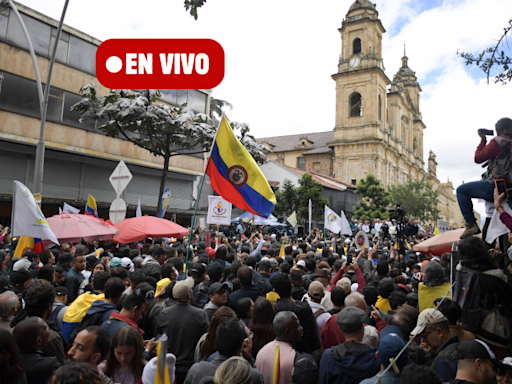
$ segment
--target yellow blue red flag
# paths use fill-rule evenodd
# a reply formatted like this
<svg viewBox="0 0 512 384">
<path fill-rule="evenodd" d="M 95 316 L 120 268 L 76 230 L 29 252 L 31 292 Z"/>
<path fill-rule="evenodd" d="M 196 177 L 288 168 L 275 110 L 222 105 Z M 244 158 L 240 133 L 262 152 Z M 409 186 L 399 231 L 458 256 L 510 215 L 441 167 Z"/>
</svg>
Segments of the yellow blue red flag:
<svg viewBox="0 0 512 384">
<path fill-rule="evenodd" d="M 276 198 L 266 179 L 253 158 L 236 137 L 226 117 L 223 116 L 207 165 L 206 172 L 210 177 L 213 189 L 227 201 L 246 211 L 266 218 L 270 215 L 276 203 Z"/>
<path fill-rule="evenodd" d="M 95 198 L 91 195 L 89 193 L 87 204 L 85 208 L 85 213 L 93 216 L 98 217 L 97 205 L 96 202 Z"/>
</svg>

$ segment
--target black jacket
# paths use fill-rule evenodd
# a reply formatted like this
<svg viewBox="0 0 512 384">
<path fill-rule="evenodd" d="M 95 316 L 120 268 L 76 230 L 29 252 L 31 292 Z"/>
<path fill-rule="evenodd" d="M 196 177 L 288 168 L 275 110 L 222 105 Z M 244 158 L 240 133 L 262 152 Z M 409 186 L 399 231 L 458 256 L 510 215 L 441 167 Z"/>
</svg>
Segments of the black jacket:
<svg viewBox="0 0 512 384">
<path fill-rule="evenodd" d="M 32 351 L 20 350 L 20 357 L 23 368 L 24 368 L 27 379 L 27 384 L 46 384 L 48 380 L 61 365 L 56 357 L 49 357 L 40 351 Z"/>
</svg>

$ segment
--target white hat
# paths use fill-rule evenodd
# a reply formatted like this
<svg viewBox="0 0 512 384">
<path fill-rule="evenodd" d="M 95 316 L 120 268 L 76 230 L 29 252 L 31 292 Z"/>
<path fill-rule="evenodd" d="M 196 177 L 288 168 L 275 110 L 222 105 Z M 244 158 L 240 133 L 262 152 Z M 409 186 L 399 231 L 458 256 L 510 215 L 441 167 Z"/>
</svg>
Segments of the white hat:
<svg viewBox="0 0 512 384">
<path fill-rule="evenodd" d="M 304 260 L 300 260 L 297 262 L 297 266 L 302 267 L 306 267 L 305 261 Z"/>
<path fill-rule="evenodd" d="M 15 262 L 15 263 L 13 267 L 13 271 L 25 270 L 29 270 L 31 266 L 31 262 L 27 259 L 26 258 L 22 258 Z"/>
<path fill-rule="evenodd" d="M 134 272 L 134 265 L 131 259 L 127 257 L 123 257 L 121 260 L 122 264 L 122 268 L 123 267 L 127 269 L 131 272 Z"/>
<path fill-rule="evenodd" d="M 146 364 L 143 370 L 142 377 L 142 384 L 154 384 L 156 378 L 157 366 L 158 357 L 154 357 Z M 171 383 L 174 382 L 175 374 L 175 366 L 176 358 L 173 354 L 167 352 L 166 357 L 167 365 L 169 373 Z"/>
<path fill-rule="evenodd" d="M 351 240 L 349 239 L 345 239 L 344 243 L 351 243 Z"/>
<path fill-rule="evenodd" d="M 353 293 L 357 292 L 358 287 L 359 287 L 358 283 L 353 283 L 351 286 L 351 293 Z"/>
</svg>

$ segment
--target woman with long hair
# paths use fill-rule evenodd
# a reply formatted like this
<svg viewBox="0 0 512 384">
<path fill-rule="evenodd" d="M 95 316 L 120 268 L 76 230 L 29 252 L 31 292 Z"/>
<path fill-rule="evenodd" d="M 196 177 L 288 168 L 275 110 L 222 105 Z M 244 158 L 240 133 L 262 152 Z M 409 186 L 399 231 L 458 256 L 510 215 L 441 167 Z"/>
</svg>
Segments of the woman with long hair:
<svg viewBox="0 0 512 384">
<path fill-rule="evenodd" d="M 247 297 L 244 297 L 239 299 L 235 305 L 234 310 L 238 318 L 241 320 L 249 327 L 253 311 L 254 305 L 254 303 L 251 298 Z"/>
<path fill-rule="evenodd" d="M 140 380 L 145 363 L 143 359 L 143 353 L 144 349 L 142 340 L 139 334 L 135 328 L 131 326 L 126 326 L 117 330 L 112 339 L 112 345 L 107 358 L 106 362 L 99 364 L 98 369 L 113 380 L 114 383 L 127 384 L 137 384 Z"/>
<path fill-rule="evenodd" d="M 19 384 L 26 383 L 26 377 L 22 367 L 17 345 L 13 336 L 9 331 L 0 328 L 0 384 Z"/>
<path fill-rule="evenodd" d="M 274 313 L 272 305 L 269 300 L 262 297 L 260 297 L 255 301 L 251 322 L 249 328 L 253 333 L 254 335 L 252 347 L 252 356 L 255 358 L 260 349 L 265 345 L 275 339 L 275 334 L 273 326 Z"/>
<path fill-rule="evenodd" d="M 217 310 L 211 318 L 210 325 L 206 334 L 201 337 L 196 348 L 195 359 L 197 361 L 205 361 L 209 356 L 217 351 L 216 337 L 216 332 L 218 327 L 222 322 L 228 318 L 232 318 L 237 317 L 233 310 L 228 307 L 224 306 Z"/>
</svg>

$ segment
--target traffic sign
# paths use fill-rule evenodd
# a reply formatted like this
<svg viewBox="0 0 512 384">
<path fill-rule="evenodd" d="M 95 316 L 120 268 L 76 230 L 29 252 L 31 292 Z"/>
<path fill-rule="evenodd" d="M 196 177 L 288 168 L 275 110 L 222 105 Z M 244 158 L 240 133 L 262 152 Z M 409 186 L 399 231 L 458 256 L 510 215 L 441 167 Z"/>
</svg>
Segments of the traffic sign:
<svg viewBox="0 0 512 384">
<path fill-rule="evenodd" d="M 126 165 L 123 160 L 121 160 L 111 175 L 110 174 L 109 180 L 115 191 L 118 198 L 129 183 L 133 177 L 131 173 Z"/>
<path fill-rule="evenodd" d="M 126 215 L 126 204 L 123 199 L 122 199 L 118 197 L 112 203 L 110 207 L 109 216 L 111 222 L 115 225 L 119 223 L 125 219 Z"/>
</svg>

